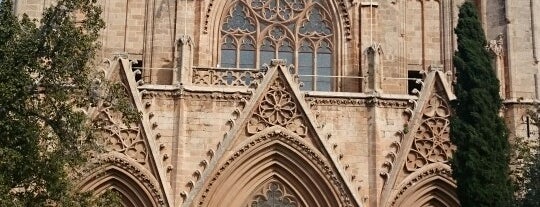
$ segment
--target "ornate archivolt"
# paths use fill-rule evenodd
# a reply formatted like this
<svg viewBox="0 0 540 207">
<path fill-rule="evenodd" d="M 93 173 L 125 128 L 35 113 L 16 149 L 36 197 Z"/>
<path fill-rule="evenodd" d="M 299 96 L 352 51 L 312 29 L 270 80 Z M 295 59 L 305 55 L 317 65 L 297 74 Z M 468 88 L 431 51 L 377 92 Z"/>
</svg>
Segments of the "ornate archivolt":
<svg viewBox="0 0 540 207">
<path fill-rule="evenodd" d="M 388 156 L 388 160 L 384 163 L 381 175 L 385 181 L 381 195 L 381 205 L 386 206 L 427 206 L 431 205 L 442 206 L 459 206 L 455 192 L 455 183 L 451 177 L 451 172 L 448 162 L 457 148 L 451 142 L 449 134 L 449 119 L 451 114 L 449 101 L 455 98 L 450 89 L 443 72 L 433 68 L 427 76 L 418 101 L 413 101 L 415 108 L 406 110 L 412 117 L 406 125 L 410 130 L 405 129 L 401 132 L 402 138 L 399 142 L 392 143 L 391 150 Z"/>
<path fill-rule="evenodd" d="M 237 115 L 237 118 L 229 122 L 232 127 L 219 144 L 217 149 L 209 149 L 210 159 L 201 161 L 204 165 L 204 170 L 195 172 L 197 180 L 188 182 L 186 192 L 181 193 L 183 200 L 183 206 L 263 206 L 270 203 L 289 206 L 360 206 L 357 192 L 353 192 L 350 181 L 345 178 L 344 168 L 339 166 L 337 155 L 329 154 L 327 145 L 317 133 L 317 126 L 314 116 L 309 113 L 309 107 L 300 94 L 296 80 L 289 74 L 289 70 L 281 61 L 274 61 L 272 66 L 251 98 Z"/>
<path fill-rule="evenodd" d="M 421 207 L 426 206 L 449 207 L 460 207 L 455 190 L 456 186 L 455 181 L 452 179 L 450 166 L 439 163 L 435 163 L 427 166 L 422 170 L 412 174 L 397 188 L 398 190 L 390 206 L 402 207 Z"/>
<path fill-rule="evenodd" d="M 244 206 L 255 203 L 260 204 L 266 202 L 268 198 L 261 195 L 261 186 L 268 186 L 268 180 L 281 180 L 280 182 L 274 181 L 273 184 L 281 183 L 279 192 L 284 193 L 281 197 L 289 199 L 289 204 L 294 203 L 298 206 L 358 206 L 351 197 L 338 175 L 321 153 L 311 147 L 300 137 L 279 126 L 275 126 L 266 129 L 251 138 L 239 147 L 227 158 L 225 163 L 219 165 L 219 170 L 209 177 L 206 186 L 197 200 L 194 200 L 192 206 Z"/>
<path fill-rule="evenodd" d="M 113 190 L 119 193 L 124 206 L 163 206 L 165 203 L 163 195 L 161 193 L 160 186 L 152 173 L 132 160 L 127 159 L 114 152 L 107 155 L 100 156 L 92 163 L 88 165 L 80 171 L 78 176 L 82 178 L 78 186 L 81 192 L 91 191 L 98 195 L 103 193 L 107 190 Z"/>
</svg>

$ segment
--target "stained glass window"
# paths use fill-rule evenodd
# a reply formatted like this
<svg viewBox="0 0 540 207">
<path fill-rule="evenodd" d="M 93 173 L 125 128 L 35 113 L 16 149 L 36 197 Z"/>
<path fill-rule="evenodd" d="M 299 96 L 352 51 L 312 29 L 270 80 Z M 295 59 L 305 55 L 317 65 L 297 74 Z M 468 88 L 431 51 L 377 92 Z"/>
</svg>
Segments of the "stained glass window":
<svg viewBox="0 0 540 207">
<path fill-rule="evenodd" d="M 329 91 L 335 89 L 334 72 L 335 57 L 334 50 L 334 37 L 332 25 L 330 21 L 330 12 L 325 8 L 330 8 L 326 1 L 318 0 L 236 0 L 228 7 L 221 26 L 220 63 L 222 67 L 241 68 L 248 68 L 253 69 L 260 68 L 265 64 L 269 64 L 271 59 L 278 58 L 287 60 L 287 64 L 293 64 L 303 83 L 302 90 L 312 90 Z"/>
</svg>

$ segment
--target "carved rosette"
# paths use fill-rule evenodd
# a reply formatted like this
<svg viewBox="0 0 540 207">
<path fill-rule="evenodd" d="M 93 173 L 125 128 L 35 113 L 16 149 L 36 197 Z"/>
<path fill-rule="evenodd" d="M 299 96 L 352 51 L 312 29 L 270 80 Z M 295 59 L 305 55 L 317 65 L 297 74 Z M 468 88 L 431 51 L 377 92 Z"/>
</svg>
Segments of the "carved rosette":
<svg viewBox="0 0 540 207">
<path fill-rule="evenodd" d="M 431 163 L 442 162 L 447 162 L 451 157 L 456 148 L 450 141 L 449 130 L 449 122 L 448 117 L 450 116 L 450 112 L 447 101 L 446 101 L 435 93 L 428 102 L 424 113 L 422 122 L 415 132 L 413 145 L 407 156 L 407 162 L 405 166 L 407 171 L 413 171 L 426 165 Z"/>
<path fill-rule="evenodd" d="M 98 128 L 101 132 L 101 136 L 98 140 L 98 144 L 104 147 L 107 152 L 118 152 L 126 155 L 127 156 L 144 165 L 146 163 L 148 155 L 147 151 L 147 147 L 142 135 L 139 127 L 135 126 L 131 126 L 129 127 L 119 121 L 121 116 L 112 112 L 107 108 L 100 111 L 95 123 L 98 124 Z"/>
<path fill-rule="evenodd" d="M 298 207 L 299 205 L 297 200 L 294 195 L 290 194 L 289 190 L 285 188 L 282 184 L 276 181 L 272 181 L 264 187 L 262 192 L 254 196 L 254 199 L 248 207 L 264 207 L 268 206 L 291 207 Z"/>
<path fill-rule="evenodd" d="M 284 80 L 278 77 L 270 87 L 266 94 L 256 109 L 247 126 L 247 134 L 252 135 L 257 133 L 268 127 L 279 125 L 292 131 L 300 136 L 305 137 L 307 133 L 307 128 L 300 112 L 298 108 L 298 104 L 294 101 L 293 94 L 286 90 Z"/>
</svg>

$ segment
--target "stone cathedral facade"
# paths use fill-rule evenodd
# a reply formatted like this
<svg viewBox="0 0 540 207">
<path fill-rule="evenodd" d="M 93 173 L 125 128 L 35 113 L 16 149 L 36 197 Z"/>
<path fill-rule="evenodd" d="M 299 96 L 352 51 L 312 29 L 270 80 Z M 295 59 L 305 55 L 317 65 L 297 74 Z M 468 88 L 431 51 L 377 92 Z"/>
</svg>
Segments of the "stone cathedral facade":
<svg viewBox="0 0 540 207">
<path fill-rule="evenodd" d="M 353 206 L 362 207 L 459 206 L 448 161 L 455 149 L 449 139 L 449 102 L 454 99 L 452 84 L 455 80 L 452 58 L 456 40 L 452 30 L 457 22 L 458 7 L 465 0 L 99 0 L 107 26 L 102 35 L 100 57 L 104 60 L 99 68 L 110 81 L 122 83 L 142 117 L 139 123 L 127 127 L 105 102 L 89 110 L 94 122 L 103 123 L 101 145 L 107 150 L 82 170 L 80 191 L 94 190 L 97 194 L 111 188 L 120 193 L 124 206 L 219 207 L 273 206 L 324 207 Z M 495 55 L 494 65 L 501 84 L 501 96 L 505 101 L 504 115 L 514 136 L 531 137 L 539 135 L 524 110 L 539 100 L 540 46 L 540 0 L 476 0 L 489 44 L 485 47 Z M 52 0 L 17 0 L 15 11 L 37 17 Z"/>
</svg>

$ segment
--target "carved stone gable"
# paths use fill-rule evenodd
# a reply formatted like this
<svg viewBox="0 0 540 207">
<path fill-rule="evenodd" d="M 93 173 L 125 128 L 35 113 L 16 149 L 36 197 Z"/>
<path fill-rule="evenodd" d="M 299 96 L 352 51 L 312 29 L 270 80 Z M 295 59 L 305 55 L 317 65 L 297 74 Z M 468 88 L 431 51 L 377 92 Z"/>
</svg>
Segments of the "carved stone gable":
<svg viewBox="0 0 540 207">
<path fill-rule="evenodd" d="M 294 98 L 294 95 L 287 88 L 285 82 L 282 77 L 278 76 L 271 85 L 261 101 L 255 110 L 246 127 L 247 133 L 250 135 L 256 134 L 266 128 L 277 125 L 288 129 L 302 137 L 306 136 L 308 130 L 297 102 Z"/>
<path fill-rule="evenodd" d="M 427 102 L 423 115 L 422 121 L 414 133 L 414 139 L 412 147 L 407 156 L 407 161 L 405 167 L 407 171 L 413 171 L 426 165 L 431 163 L 442 162 L 447 162 L 451 157 L 456 148 L 450 141 L 449 130 L 449 122 L 448 117 L 451 115 L 447 101 L 437 94 L 432 94 L 431 98 Z"/>
<path fill-rule="evenodd" d="M 450 119 L 451 113 L 449 102 L 457 97 L 451 91 L 450 86 L 446 79 L 446 75 L 439 69 L 432 67 L 431 71 L 427 74 L 417 100 L 411 100 L 413 107 L 406 110 L 411 116 L 407 124 L 411 130 L 402 133 L 403 137 L 399 142 L 392 143 L 397 147 L 396 153 L 391 152 L 388 157 L 395 158 L 395 162 L 390 161 L 384 166 L 390 166 L 390 173 L 380 173 L 387 178 L 380 197 L 384 206 L 421 206 L 415 204 L 421 200 L 426 204 L 430 201 L 444 198 L 443 200 L 447 199 L 449 204 L 443 206 L 457 206 L 455 191 L 455 183 L 449 175 L 451 171 L 448 162 L 457 148 L 450 141 Z M 438 185 L 445 190 L 417 190 L 420 189 L 437 189 Z"/>
<path fill-rule="evenodd" d="M 338 158 L 329 153 L 329 144 L 324 141 L 318 131 L 318 126 L 299 88 L 298 77 L 293 76 L 283 60 L 273 60 L 261 83 L 241 111 L 237 112 L 239 116 L 229 122 L 232 126 L 215 150 L 209 149 L 212 155 L 209 160 L 204 160 L 205 170 L 197 173 L 198 181 L 189 183 L 190 191 L 185 193 L 184 206 L 192 206 L 191 202 L 196 202 L 198 206 L 239 206 L 258 207 L 267 206 L 284 207 L 317 206 L 359 206 L 359 198 L 349 179 L 338 162 Z"/>
</svg>

